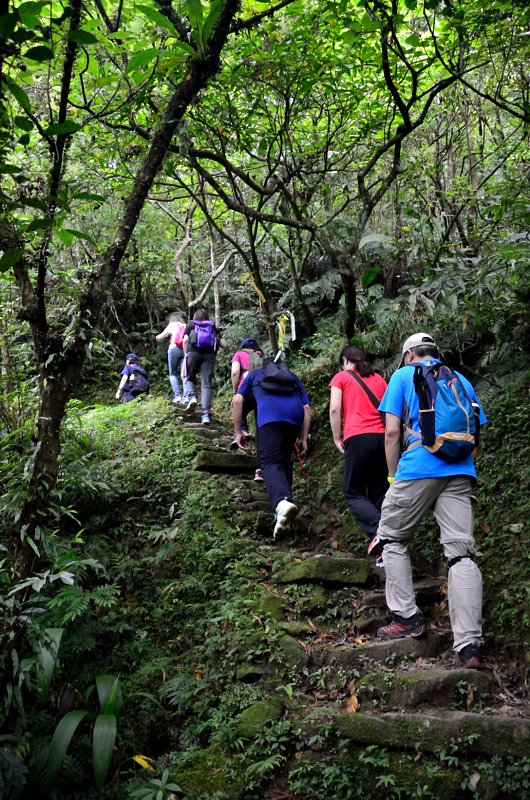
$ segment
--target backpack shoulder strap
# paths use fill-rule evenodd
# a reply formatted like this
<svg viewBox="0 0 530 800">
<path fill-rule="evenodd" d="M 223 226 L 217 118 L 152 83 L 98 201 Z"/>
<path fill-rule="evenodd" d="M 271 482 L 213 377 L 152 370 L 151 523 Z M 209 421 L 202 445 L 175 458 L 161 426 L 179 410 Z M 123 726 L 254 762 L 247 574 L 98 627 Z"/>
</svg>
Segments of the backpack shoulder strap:
<svg viewBox="0 0 530 800">
<path fill-rule="evenodd" d="M 379 409 L 380 401 L 372 391 L 368 387 L 358 374 L 352 370 L 347 370 L 348 374 L 350 374 L 362 388 L 365 392 L 377 410 Z"/>
</svg>

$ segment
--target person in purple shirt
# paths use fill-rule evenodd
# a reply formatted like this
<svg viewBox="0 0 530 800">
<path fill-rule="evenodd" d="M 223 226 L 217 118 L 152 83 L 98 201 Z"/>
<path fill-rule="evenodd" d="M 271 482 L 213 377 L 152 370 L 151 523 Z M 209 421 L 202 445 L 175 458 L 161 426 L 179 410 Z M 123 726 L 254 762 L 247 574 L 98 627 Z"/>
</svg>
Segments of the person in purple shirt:
<svg viewBox="0 0 530 800">
<path fill-rule="evenodd" d="M 419 404 L 413 381 L 416 363 L 431 364 L 439 361 L 439 351 L 432 337 L 424 332 L 410 336 L 403 344 L 401 366 L 392 376 L 378 410 L 385 414 L 385 448 L 390 487 L 383 502 L 377 535 L 368 549 L 382 548 L 386 579 L 386 603 L 395 617 L 390 624 L 379 629 L 378 635 L 384 638 L 420 637 L 426 634 L 427 628 L 415 600 L 411 564 L 407 544 L 425 515 L 432 509 L 440 530 L 440 539 L 448 565 L 448 596 L 450 619 L 454 640 L 453 644 L 456 660 L 466 668 L 482 669 L 482 580 L 480 571 L 474 560 L 475 548 L 473 533 L 473 488 L 476 482 L 475 461 L 478 447 L 464 459 L 450 463 L 442 460 L 423 446 L 418 422 Z M 478 404 L 481 426 L 486 420 L 472 385 L 463 375 L 456 373 L 472 402 Z"/>
</svg>

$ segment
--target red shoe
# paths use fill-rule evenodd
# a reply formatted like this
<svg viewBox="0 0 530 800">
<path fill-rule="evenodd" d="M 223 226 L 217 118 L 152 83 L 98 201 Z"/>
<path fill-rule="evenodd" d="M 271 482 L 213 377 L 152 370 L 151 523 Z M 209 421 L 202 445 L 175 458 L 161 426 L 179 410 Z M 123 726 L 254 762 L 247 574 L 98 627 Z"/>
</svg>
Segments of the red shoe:
<svg viewBox="0 0 530 800">
<path fill-rule="evenodd" d="M 481 660 L 482 658 L 481 646 L 473 643 L 466 646 L 460 651 L 455 653 L 455 657 L 458 663 L 466 669 L 473 669 L 482 670 L 484 667 Z"/>
<path fill-rule="evenodd" d="M 261 483 L 265 482 L 264 481 L 262 470 L 258 468 L 255 472 L 254 478 L 254 482 Z"/>
<path fill-rule="evenodd" d="M 427 634 L 427 625 L 424 623 L 422 615 L 418 613 L 409 618 L 405 619 L 396 614 L 393 620 L 390 624 L 379 629 L 376 634 L 380 637 L 389 639 L 400 638 L 418 638 Z"/>
</svg>

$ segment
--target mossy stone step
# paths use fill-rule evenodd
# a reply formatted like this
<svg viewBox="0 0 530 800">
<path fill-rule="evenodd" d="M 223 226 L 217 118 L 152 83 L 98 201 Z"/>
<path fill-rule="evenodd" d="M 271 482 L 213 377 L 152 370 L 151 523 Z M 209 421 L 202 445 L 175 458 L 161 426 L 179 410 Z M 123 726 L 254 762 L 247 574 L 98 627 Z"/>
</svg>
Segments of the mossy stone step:
<svg viewBox="0 0 530 800">
<path fill-rule="evenodd" d="M 326 556 L 314 556 L 298 562 L 292 562 L 284 566 L 276 577 L 276 581 L 280 583 L 309 583 L 318 582 L 334 586 L 343 586 L 364 585 L 369 577 L 369 565 L 365 559 L 356 559 L 351 557 L 341 558 L 334 558 Z"/>
<path fill-rule="evenodd" d="M 400 674 L 378 673 L 365 675 L 359 682 L 359 690 L 363 687 L 360 697 L 379 700 L 383 699 L 387 707 L 417 708 L 421 706 L 433 708 L 449 707 L 457 702 L 466 702 L 468 685 L 472 688 L 473 701 L 489 695 L 492 685 L 491 673 L 462 669 L 444 670 L 440 669 L 430 670 L 409 670 Z"/>
<path fill-rule="evenodd" d="M 215 440 L 219 436 L 219 432 L 215 429 L 209 428 L 199 425 L 198 426 L 187 430 L 188 434 L 194 437 L 210 441 Z"/>
<path fill-rule="evenodd" d="M 454 742 L 462 754 L 494 756 L 498 755 L 520 757 L 528 756 L 530 749 L 530 720 L 499 715 L 487 715 L 458 711 L 440 711 L 435 714 L 410 714 L 386 713 L 378 716 L 350 713 L 341 713 L 336 718 L 336 725 L 341 734 L 354 744 L 370 745 L 428 752 L 438 752 Z"/>
<path fill-rule="evenodd" d="M 267 722 L 279 719 L 283 711 L 283 702 L 278 698 L 272 698 L 259 701 L 242 712 L 238 723 L 236 727 L 236 734 L 244 738 L 252 738 L 259 733 Z"/>
<path fill-rule="evenodd" d="M 214 473 L 231 474 L 239 474 L 252 473 L 255 469 L 255 458 L 242 453 L 234 453 L 214 450 L 202 449 L 196 456 L 192 464 L 194 470 Z"/>
<path fill-rule="evenodd" d="M 388 660 L 400 659 L 404 657 L 421 658 L 437 658 L 443 650 L 445 645 L 443 637 L 433 633 L 421 638 L 409 638 L 397 639 L 338 648 L 332 645 L 326 646 L 322 651 L 319 661 L 324 665 L 335 665 L 339 667 L 358 668 L 372 661 L 376 663 L 383 663 Z M 318 658 L 314 652 L 313 659 Z"/>
</svg>

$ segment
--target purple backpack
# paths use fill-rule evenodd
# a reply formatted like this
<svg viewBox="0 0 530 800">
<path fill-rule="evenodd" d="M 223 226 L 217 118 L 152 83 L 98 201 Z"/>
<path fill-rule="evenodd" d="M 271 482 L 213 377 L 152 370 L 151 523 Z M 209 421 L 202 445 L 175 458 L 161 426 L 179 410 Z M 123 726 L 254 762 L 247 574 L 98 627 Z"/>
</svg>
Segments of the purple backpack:
<svg viewBox="0 0 530 800">
<path fill-rule="evenodd" d="M 194 320 L 194 330 L 190 337 L 190 343 L 192 344 L 197 348 L 206 351 L 210 351 L 215 352 L 218 348 L 218 340 L 214 328 L 214 322 L 208 320 L 202 321 Z"/>
</svg>

